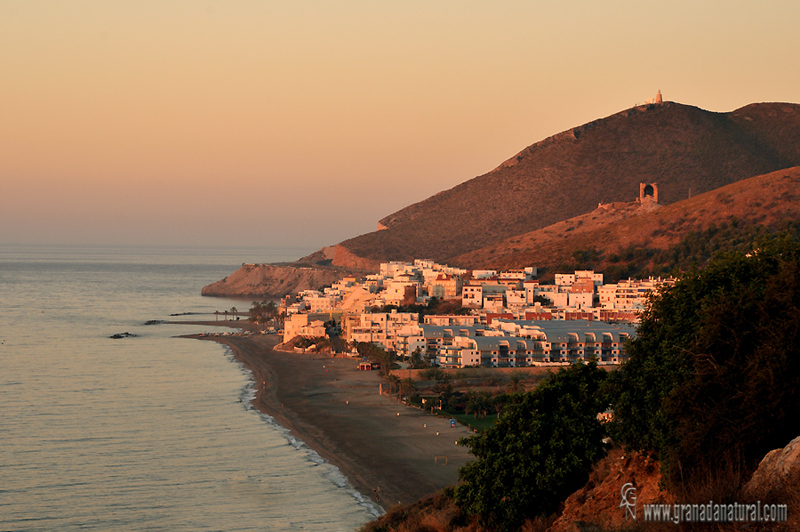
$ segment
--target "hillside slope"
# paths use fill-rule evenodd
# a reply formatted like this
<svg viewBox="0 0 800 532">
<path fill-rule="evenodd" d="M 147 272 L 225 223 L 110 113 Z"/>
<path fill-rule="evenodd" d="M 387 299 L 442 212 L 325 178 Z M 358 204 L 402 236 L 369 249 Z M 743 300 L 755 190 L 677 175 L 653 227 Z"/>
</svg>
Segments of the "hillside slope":
<svg viewBox="0 0 800 532">
<path fill-rule="evenodd" d="M 653 205 L 633 203 L 621 203 L 599 206 L 592 212 L 467 253 L 452 259 L 452 265 L 468 268 L 473 267 L 514 268 L 535 265 L 548 271 L 566 264 L 572 265 L 585 259 L 576 259 L 576 253 L 591 252 L 588 265 L 603 271 L 626 255 L 626 250 L 665 250 L 677 244 L 690 233 L 734 223 L 739 233 L 744 233 L 751 227 L 778 229 L 787 223 L 800 221 L 800 166 L 746 179 L 667 206 L 660 207 Z"/>
<path fill-rule="evenodd" d="M 569 130 L 529 146 L 494 170 L 385 217 L 380 222 L 386 229 L 346 240 L 340 244 L 355 256 L 375 261 L 402 260 L 424 257 L 442 261 L 594 210 L 600 202 L 629 202 L 638 195 L 639 183 L 658 183 L 659 203 L 669 204 L 743 179 L 800 164 L 800 105 L 783 103 L 752 104 L 730 113 L 716 113 L 672 102 L 632 108 Z"/>
<path fill-rule="evenodd" d="M 253 298 L 278 298 L 304 290 L 315 289 L 329 285 L 348 275 L 363 273 L 339 268 L 328 268 L 312 265 L 282 265 L 260 264 L 245 264 L 229 276 L 202 288 L 201 294 L 205 296 L 215 296 Z"/>
</svg>

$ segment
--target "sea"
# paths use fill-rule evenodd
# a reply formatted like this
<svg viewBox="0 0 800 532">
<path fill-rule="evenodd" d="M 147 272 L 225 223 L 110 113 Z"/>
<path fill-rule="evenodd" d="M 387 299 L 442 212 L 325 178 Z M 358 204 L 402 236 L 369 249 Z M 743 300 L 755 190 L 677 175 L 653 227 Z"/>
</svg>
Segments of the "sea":
<svg viewBox="0 0 800 532">
<path fill-rule="evenodd" d="M 201 297 L 201 288 L 234 272 L 243 262 L 272 262 L 293 260 L 313 250 L 286 248 L 251 248 L 0 245 L 0 531 L 353 531 L 383 512 L 351 487 L 342 473 L 269 417 L 251 408 L 254 387 L 251 376 L 221 344 L 178 337 L 190 333 L 227 331 L 231 329 L 164 323 L 170 320 L 214 320 L 233 307 L 245 314 L 251 301 Z"/>
</svg>

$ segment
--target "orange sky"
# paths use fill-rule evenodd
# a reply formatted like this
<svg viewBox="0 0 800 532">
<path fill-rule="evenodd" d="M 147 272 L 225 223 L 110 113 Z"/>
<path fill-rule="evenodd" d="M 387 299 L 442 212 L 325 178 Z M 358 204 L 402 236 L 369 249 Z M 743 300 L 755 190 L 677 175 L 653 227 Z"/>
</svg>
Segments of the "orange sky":
<svg viewBox="0 0 800 532">
<path fill-rule="evenodd" d="M 800 101 L 800 2 L 666 2 L 284 1 L 4 1 L 0 1 L 0 243 L 102 243 L 323 246 L 374 229 L 378 218 L 490 170 L 526 146 L 561 131 L 641 103 L 661 89 L 666 99 L 724 112 L 758 101 Z"/>
</svg>

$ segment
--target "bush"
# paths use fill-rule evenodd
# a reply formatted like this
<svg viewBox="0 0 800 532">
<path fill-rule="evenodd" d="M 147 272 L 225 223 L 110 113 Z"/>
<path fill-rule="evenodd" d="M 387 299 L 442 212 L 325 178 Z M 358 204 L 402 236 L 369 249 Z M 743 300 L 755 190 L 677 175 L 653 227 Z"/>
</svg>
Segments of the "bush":
<svg viewBox="0 0 800 532">
<path fill-rule="evenodd" d="M 602 439 L 605 431 L 596 416 L 605 406 L 597 393 L 607 374 L 593 363 L 588 365 L 578 364 L 561 370 L 531 392 L 512 396 L 501 417 L 494 427 L 486 432 L 463 440 L 477 459 L 462 467 L 459 472 L 462 482 L 455 490 L 456 502 L 465 513 L 478 516 L 484 526 L 503 530 L 517 530 L 527 518 L 549 515 L 557 510 L 559 503 L 586 482 L 591 465 L 605 454 Z"/>
<path fill-rule="evenodd" d="M 650 304 L 638 330 L 638 337 L 627 346 L 630 358 L 610 380 L 615 401 L 613 430 L 616 438 L 626 445 L 641 450 L 654 450 L 659 456 L 666 479 L 674 487 L 733 469 L 752 470 L 767 451 L 785 445 L 798 434 L 797 421 L 800 417 L 800 243 L 786 236 L 761 240 L 749 254 L 729 253 L 716 257 L 701 271 L 692 271 Z"/>
</svg>

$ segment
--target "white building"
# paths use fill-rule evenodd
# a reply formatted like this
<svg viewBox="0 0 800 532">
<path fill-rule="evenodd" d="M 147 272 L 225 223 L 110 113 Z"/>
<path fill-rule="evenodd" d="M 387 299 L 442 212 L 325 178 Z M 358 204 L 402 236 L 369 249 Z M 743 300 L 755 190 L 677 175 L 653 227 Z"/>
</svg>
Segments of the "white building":
<svg viewBox="0 0 800 532">
<path fill-rule="evenodd" d="M 645 308 L 649 295 L 660 287 L 665 285 L 669 286 L 675 283 L 675 279 L 650 278 L 646 280 L 639 280 L 633 279 L 623 280 L 616 284 L 608 284 L 598 288 L 599 303 L 602 308 L 611 309 L 624 309 L 641 310 Z"/>
<path fill-rule="evenodd" d="M 364 313 L 360 315 L 358 324 L 346 331 L 346 339 L 352 341 L 374 343 L 387 350 L 398 350 L 398 336 L 404 327 L 418 325 L 418 313 L 405 313 L 393 312 L 391 313 Z M 407 344 L 406 340 L 400 344 Z M 406 345 L 400 345 L 401 349 Z"/>
<path fill-rule="evenodd" d="M 283 342 L 287 342 L 297 336 L 308 337 L 312 338 L 317 337 L 326 337 L 326 331 L 322 320 L 310 319 L 310 314 L 303 314 L 293 314 L 286 319 L 284 323 L 284 327 Z"/>
</svg>

